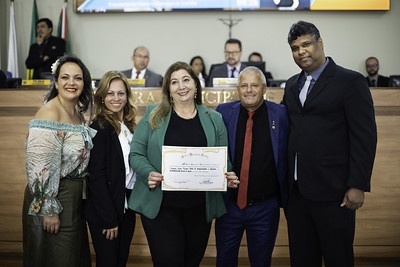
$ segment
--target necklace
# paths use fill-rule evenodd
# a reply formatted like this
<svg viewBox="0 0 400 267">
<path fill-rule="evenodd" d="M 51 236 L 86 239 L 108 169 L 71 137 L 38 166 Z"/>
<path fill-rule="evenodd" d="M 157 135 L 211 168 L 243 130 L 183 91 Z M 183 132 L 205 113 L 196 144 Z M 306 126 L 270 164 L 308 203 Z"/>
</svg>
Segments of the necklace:
<svg viewBox="0 0 400 267">
<path fill-rule="evenodd" d="M 129 145 L 131 144 L 131 139 L 129 134 L 128 136 L 128 131 L 126 126 L 122 121 L 121 123 L 121 128 L 122 132 L 126 139 Z"/>
<path fill-rule="evenodd" d="M 175 108 L 173 109 L 176 114 L 180 117 L 186 119 L 191 119 L 195 117 L 195 112 L 197 111 L 196 106 L 194 106 L 193 111 L 187 114 L 184 114 L 183 116 L 183 112 L 181 116 L 180 112 L 178 112 Z"/>
</svg>

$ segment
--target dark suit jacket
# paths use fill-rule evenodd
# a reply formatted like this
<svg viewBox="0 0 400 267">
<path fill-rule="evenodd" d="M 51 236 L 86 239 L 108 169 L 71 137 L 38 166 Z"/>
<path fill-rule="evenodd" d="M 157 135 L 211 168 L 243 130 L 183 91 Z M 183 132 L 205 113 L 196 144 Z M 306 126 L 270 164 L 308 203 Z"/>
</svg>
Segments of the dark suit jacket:
<svg viewBox="0 0 400 267">
<path fill-rule="evenodd" d="M 148 69 L 146 69 L 145 76 L 144 75 L 145 83 L 145 87 L 161 87 L 162 85 L 163 78 L 161 75 L 151 71 Z M 132 71 L 132 69 L 128 69 L 121 72 L 129 79 L 131 79 Z"/>
<path fill-rule="evenodd" d="M 223 63 L 223 64 L 212 69 L 208 78 L 206 86 L 209 87 L 213 87 L 213 78 L 225 78 L 229 77 L 227 63 Z M 247 67 L 245 64 L 241 63 L 241 66 L 239 72 L 243 70 L 246 66 Z"/>
<path fill-rule="evenodd" d="M 287 142 L 289 131 L 289 123 L 286 109 L 284 105 L 278 104 L 265 100 L 268 109 L 269 123 L 268 127 L 270 128 L 272 147 L 277 173 L 280 190 L 280 201 L 281 206 L 285 206 L 287 201 L 287 191 L 288 187 L 287 182 L 287 171 L 286 156 Z M 233 102 L 221 104 L 217 106 L 216 110 L 222 114 L 224 122 L 228 131 L 229 155 L 232 163 L 235 165 L 234 158 L 235 160 L 236 131 L 240 108 L 240 101 L 235 101 Z M 233 190 L 237 190 L 228 188 L 228 194 L 227 198 L 229 198 Z M 273 129 L 272 125 L 276 126 Z"/>
<path fill-rule="evenodd" d="M 40 73 L 46 72 L 51 73 L 51 65 L 60 57 L 64 55 L 66 46 L 65 41 L 61 38 L 53 36 L 49 38 L 40 45 L 36 43 L 32 44 L 30 47 L 28 56 L 25 62 L 27 69 L 34 69 L 33 79 L 41 79 Z M 43 57 L 46 55 L 50 57 L 47 61 L 43 61 Z"/>
<path fill-rule="evenodd" d="M 298 166 L 298 185 L 300 193 L 309 200 L 322 201 L 341 201 L 349 188 L 356 188 L 366 191 L 370 191 L 370 182 L 376 149 L 377 135 L 373 102 L 369 88 L 364 77 L 359 73 L 338 66 L 330 57 L 329 62 L 315 83 L 305 101 L 304 108 L 300 105 L 298 80 L 301 74 L 296 75 L 287 80 L 283 101 L 287 106 L 291 124 L 291 128 L 288 147 L 289 182 L 291 190 L 294 180 L 295 155 L 297 152 Z"/>
<path fill-rule="evenodd" d="M 89 168 L 90 175 L 88 179 L 88 198 L 85 202 L 84 207 L 84 215 L 89 223 L 108 229 L 116 227 L 122 219 L 124 213 L 125 195 L 125 168 L 122 149 L 119 140 L 118 135 L 114 133 L 114 129 L 111 125 L 107 123 L 104 129 L 100 128 L 98 122 L 95 120 L 90 127 L 97 130 L 97 133 L 93 140 L 94 145 L 90 155 Z"/>
<path fill-rule="evenodd" d="M 376 87 L 389 87 L 389 77 L 384 76 L 380 75 L 378 75 L 377 83 Z M 366 76 L 366 79 L 369 87 L 372 87 L 372 85 L 370 80 L 368 76 Z"/>
</svg>

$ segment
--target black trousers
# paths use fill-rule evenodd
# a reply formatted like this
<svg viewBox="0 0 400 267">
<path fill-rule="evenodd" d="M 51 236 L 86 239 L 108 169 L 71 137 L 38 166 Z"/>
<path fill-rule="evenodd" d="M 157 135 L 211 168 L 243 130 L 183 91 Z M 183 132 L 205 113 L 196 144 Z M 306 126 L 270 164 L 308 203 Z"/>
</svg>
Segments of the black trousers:
<svg viewBox="0 0 400 267">
<path fill-rule="evenodd" d="M 330 202 L 322 202 L 305 199 L 300 193 L 296 185 L 293 192 L 290 196 L 286 212 L 288 227 L 290 256 L 292 267 L 321 267 L 323 258 L 326 267 L 354 267 L 354 258 L 353 245 L 355 230 L 355 211 L 340 206 L 340 201 Z"/>
<path fill-rule="evenodd" d="M 112 240 L 107 240 L 106 235 L 102 234 L 104 228 L 89 223 L 89 227 L 93 243 L 94 248 L 96 255 L 96 267 L 125 267 L 129 256 L 131 242 L 134 232 L 136 220 L 136 213 L 132 210 L 128 209 L 125 213 L 122 220 L 118 226 L 118 237 Z"/>
<path fill-rule="evenodd" d="M 142 215 L 141 218 L 148 242 L 154 267 L 198 267 L 204 255 L 206 249 L 211 228 L 211 223 L 207 223 L 206 218 L 205 206 L 190 208 L 173 208 L 161 206 L 159 213 L 155 219 L 150 219 Z"/>
</svg>

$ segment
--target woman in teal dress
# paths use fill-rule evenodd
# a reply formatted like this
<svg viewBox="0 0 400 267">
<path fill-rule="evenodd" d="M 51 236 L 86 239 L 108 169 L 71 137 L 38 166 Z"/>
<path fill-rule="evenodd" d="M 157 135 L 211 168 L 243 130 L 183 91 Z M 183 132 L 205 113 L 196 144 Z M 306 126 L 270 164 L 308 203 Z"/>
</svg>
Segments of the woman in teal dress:
<svg viewBox="0 0 400 267">
<path fill-rule="evenodd" d="M 52 65 L 53 80 L 44 105 L 39 109 L 34 118 L 29 123 L 29 130 L 26 142 L 26 171 L 28 183 L 25 192 L 23 210 L 23 236 L 24 266 L 90 267 L 91 262 L 86 223 L 83 216 L 82 209 L 85 192 L 85 180 L 92 141 L 96 131 L 87 127 L 85 123 L 84 114 L 90 118 L 91 114 L 93 96 L 90 73 L 79 58 L 68 56 L 63 56 Z"/>
</svg>

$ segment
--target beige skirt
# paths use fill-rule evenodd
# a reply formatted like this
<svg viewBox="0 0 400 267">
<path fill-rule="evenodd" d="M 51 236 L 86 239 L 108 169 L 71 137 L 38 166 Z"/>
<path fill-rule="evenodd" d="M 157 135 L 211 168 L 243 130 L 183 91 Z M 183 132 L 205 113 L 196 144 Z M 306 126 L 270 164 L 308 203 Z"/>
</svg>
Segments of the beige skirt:
<svg viewBox="0 0 400 267">
<path fill-rule="evenodd" d="M 23 225 L 23 240 L 24 266 L 33 267 L 73 267 L 91 267 L 91 259 L 86 222 L 83 216 L 83 202 L 82 197 L 83 179 L 62 179 L 60 182 L 58 197 L 64 210 L 59 214 L 60 222 L 60 228 L 58 234 L 50 234 L 43 230 L 42 225 L 43 216 L 28 215 L 28 209 L 33 199 L 28 187 L 28 185 L 25 190 L 22 219 Z"/>
</svg>

